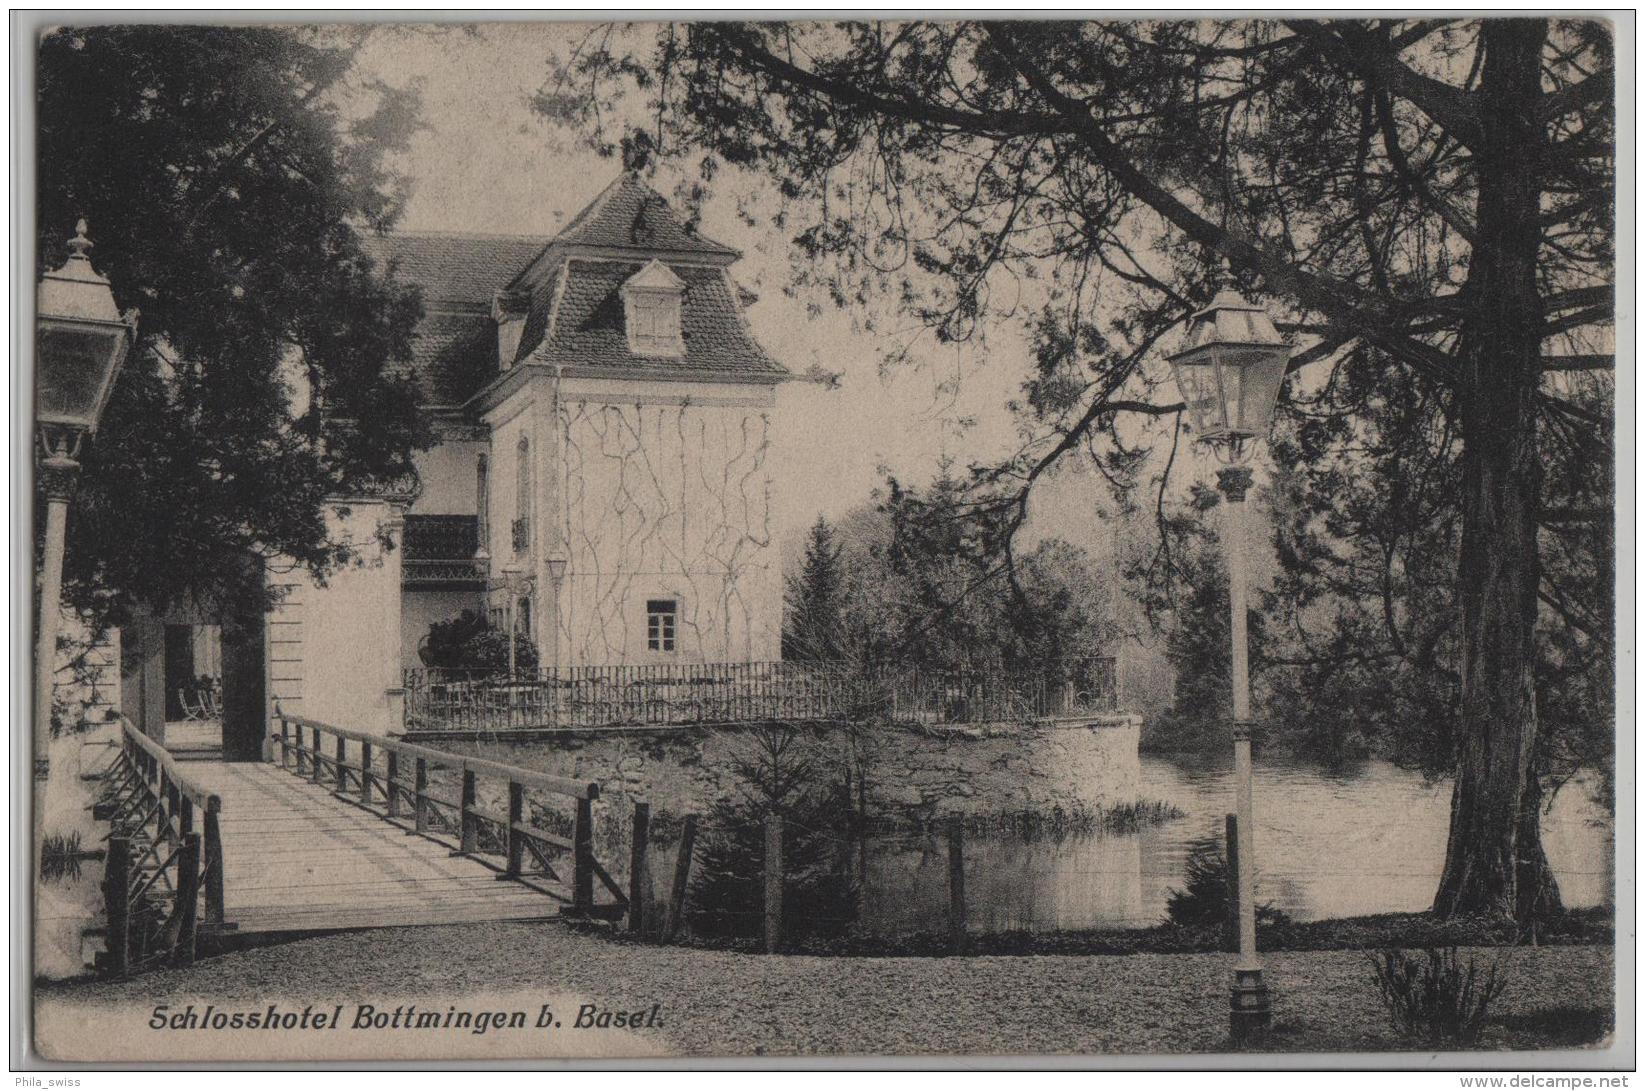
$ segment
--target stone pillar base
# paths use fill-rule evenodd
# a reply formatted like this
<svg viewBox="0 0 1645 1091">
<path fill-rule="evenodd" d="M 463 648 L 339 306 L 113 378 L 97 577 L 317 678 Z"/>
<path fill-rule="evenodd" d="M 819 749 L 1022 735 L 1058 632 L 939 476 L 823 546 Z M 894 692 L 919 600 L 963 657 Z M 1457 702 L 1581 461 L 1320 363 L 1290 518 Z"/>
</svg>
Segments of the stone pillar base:
<svg viewBox="0 0 1645 1091">
<path fill-rule="evenodd" d="M 1270 997 L 1260 968 L 1236 968 L 1234 982 L 1230 992 L 1230 1034 L 1235 1048 L 1243 1048 L 1260 1044 L 1264 1039 L 1271 1025 L 1272 1014 Z"/>
</svg>

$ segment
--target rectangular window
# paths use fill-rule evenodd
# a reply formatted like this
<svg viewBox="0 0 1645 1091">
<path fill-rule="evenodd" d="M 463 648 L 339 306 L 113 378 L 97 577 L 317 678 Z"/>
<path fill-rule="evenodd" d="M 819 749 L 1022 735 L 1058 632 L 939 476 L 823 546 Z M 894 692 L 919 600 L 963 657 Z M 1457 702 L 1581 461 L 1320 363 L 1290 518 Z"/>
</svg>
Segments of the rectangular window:
<svg viewBox="0 0 1645 1091">
<path fill-rule="evenodd" d="M 638 305 L 638 335 L 640 339 L 660 341 L 666 337 L 666 330 L 663 306 L 659 301 L 648 300 Z"/>
<path fill-rule="evenodd" d="M 639 351 L 667 355 L 679 355 L 683 350 L 681 327 L 680 302 L 678 298 L 658 297 L 650 293 L 633 293 L 628 302 L 629 339 L 632 347 Z"/>
<path fill-rule="evenodd" d="M 675 651 L 677 615 L 677 600 L 648 600 L 646 605 L 647 619 L 647 647 L 649 651 L 664 652 L 671 652 Z"/>
</svg>

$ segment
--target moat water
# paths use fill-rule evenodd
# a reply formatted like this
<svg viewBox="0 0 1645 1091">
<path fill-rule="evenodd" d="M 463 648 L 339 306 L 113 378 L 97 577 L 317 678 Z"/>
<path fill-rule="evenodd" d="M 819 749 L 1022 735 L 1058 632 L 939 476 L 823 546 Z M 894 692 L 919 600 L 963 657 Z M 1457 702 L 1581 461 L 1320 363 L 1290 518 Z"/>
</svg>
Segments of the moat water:
<svg viewBox="0 0 1645 1091">
<path fill-rule="evenodd" d="M 1272 759 L 1257 761 L 1254 783 L 1258 898 L 1301 920 L 1428 909 L 1434 896 L 1444 857 L 1451 793 L 1450 782 L 1431 783 L 1386 761 L 1370 761 L 1339 771 Z M 1182 885 L 1185 863 L 1195 839 L 1222 835 L 1224 815 L 1235 808 L 1231 766 L 1143 757 L 1143 799 L 1172 802 L 1185 816 L 1130 834 L 1097 833 L 1062 838 L 971 837 L 965 851 L 970 926 L 975 930 L 1047 930 L 1151 925 L 1165 920 L 1168 892 Z M 864 926 L 887 931 L 944 927 L 947 912 L 948 848 L 942 836 L 871 839 L 862 909 Z M 1590 797 L 1591 779 L 1578 776 L 1558 793 L 1543 820 L 1544 844 L 1567 907 L 1607 904 L 1613 893 L 1612 817 Z"/>
</svg>

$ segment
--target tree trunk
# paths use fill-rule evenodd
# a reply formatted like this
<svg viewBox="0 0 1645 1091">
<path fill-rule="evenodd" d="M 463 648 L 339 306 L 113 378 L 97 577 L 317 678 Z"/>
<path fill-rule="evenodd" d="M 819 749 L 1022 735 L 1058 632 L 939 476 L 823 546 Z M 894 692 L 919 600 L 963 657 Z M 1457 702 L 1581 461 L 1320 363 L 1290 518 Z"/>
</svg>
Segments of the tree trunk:
<svg viewBox="0 0 1645 1091">
<path fill-rule="evenodd" d="M 1540 235 L 1538 161 L 1544 137 L 1537 115 L 1541 52 L 1547 30 L 1542 20 L 1503 19 L 1484 22 L 1482 82 L 1474 98 L 1484 132 L 1478 151 L 1477 235 L 1466 292 L 1470 308 L 1458 345 L 1463 481 L 1462 539 L 1458 579 L 1463 634 L 1461 730 L 1446 859 L 1434 910 L 1445 917 L 1475 912 L 1516 917 L 1558 905 L 1558 894 L 1541 848 L 1536 770 L 1535 631 L 1540 571 L 1536 531 L 1541 468 L 1536 443 L 1536 415 L 1543 319 L 1536 274 Z"/>
</svg>

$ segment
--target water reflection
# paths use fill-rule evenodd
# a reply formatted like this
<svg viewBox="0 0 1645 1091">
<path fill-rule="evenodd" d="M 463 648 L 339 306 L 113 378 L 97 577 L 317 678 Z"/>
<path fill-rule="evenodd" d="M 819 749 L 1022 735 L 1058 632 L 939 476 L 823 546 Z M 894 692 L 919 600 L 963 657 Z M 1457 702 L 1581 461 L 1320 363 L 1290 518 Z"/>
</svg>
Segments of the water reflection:
<svg viewBox="0 0 1645 1091">
<path fill-rule="evenodd" d="M 1258 897 L 1302 920 L 1429 908 L 1443 862 L 1450 798 L 1449 784 L 1426 784 L 1420 776 L 1379 760 L 1336 771 L 1270 760 L 1256 767 Z M 966 850 L 966 883 L 972 928 L 979 930 L 1144 926 L 1164 920 L 1167 891 L 1180 883 L 1193 840 L 1222 833 L 1223 817 L 1235 804 L 1227 765 L 1144 758 L 1142 795 L 1174 802 L 1186 816 L 1132 835 L 1101 835 L 1054 841 L 972 837 Z M 947 910 L 947 847 L 940 837 L 878 839 L 870 844 L 862 924 L 889 931 L 943 927 Z M 1604 904 L 1611 892 L 1611 820 L 1591 799 L 1580 777 L 1560 792 L 1544 822 L 1545 847 L 1568 907 Z"/>
</svg>

